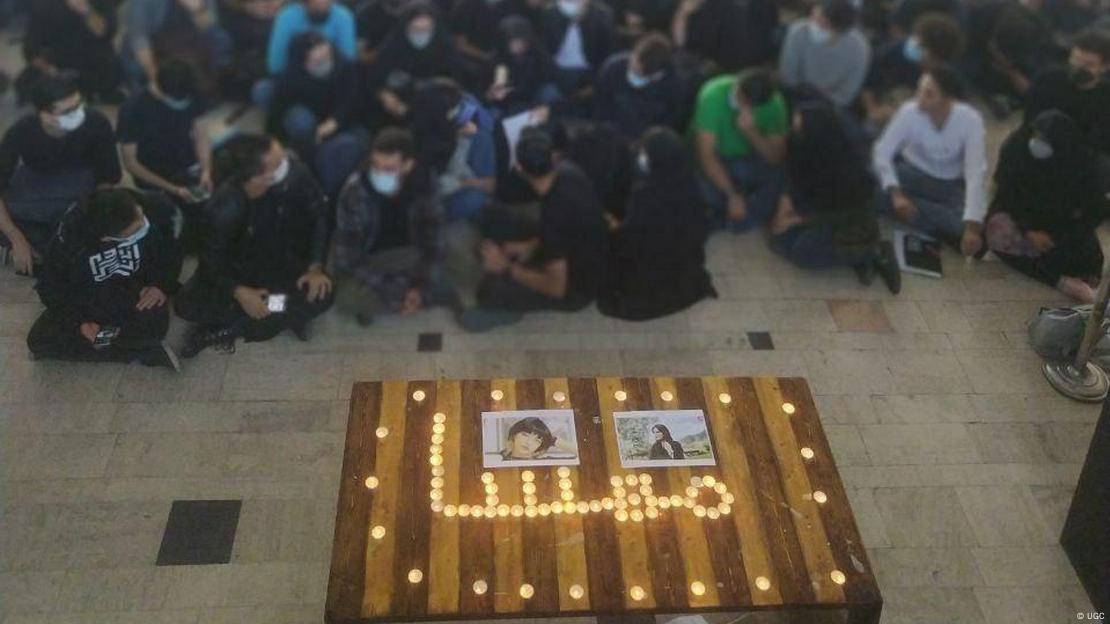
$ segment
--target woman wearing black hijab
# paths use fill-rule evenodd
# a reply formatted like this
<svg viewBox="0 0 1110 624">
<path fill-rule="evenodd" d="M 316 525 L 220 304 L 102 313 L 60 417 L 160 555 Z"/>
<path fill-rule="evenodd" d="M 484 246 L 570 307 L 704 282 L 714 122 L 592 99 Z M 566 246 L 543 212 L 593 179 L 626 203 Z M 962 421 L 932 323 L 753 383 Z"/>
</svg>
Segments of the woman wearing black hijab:
<svg viewBox="0 0 1110 624">
<path fill-rule="evenodd" d="M 1097 283 L 1104 259 L 1094 230 L 1105 217 L 1108 207 L 1099 170 L 1097 154 L 1087 146 L 1075 120 L 1053 108 L 1038 115 L 1031 124 L 1014 131 L 1003 144 L 994 178 L 996 187 L 986 226 L 987 245 L 1002 261 L 1019 271 L 1049 285 L 1082 302 L 1091 303 L 1095 297 L 1091 283 Z"/>
<path fill-rule="evenodd" d="M 771 248 L 798 267 L 814 269 L 849 266 L 855 269 L 862 282 L 869 283 L 874 273 L 879 272 L 890 291 L 897 294 L 901 285 L 900 273 L 889 244 L 881 243 L 876 213 L 872 203 L 875 181 L 868 167 L 866 158 L 850 140 L 833 106 L 826 101 L 806 101 L 798 105 L 793 117 L 786 162 L 788 190 L 780 199 L 775 217 L 771 223 Z"/>
<path fill-rule="evenodd" d="M 487 96 L 490 103 L 504 116 L 512 115 L 540 104 L 551 104 L 559 99 L 560 93 L 555 84 L 555 67 L 551 57 L 535 33 L 529 21 L 523 17 L 513 16 L 503 19 L 498 28 L 498 36 L 491 70 L 493 75 L 489 77 Z"/>
<path fill-rule="evenodd" d="M 602 314 L 628 320 L 648 320 L 680 311 L 707 297 L 717 297 L 705 265 L 704 245 L 708 234 L 708 217 L 700 198 L 685 143 L 673 130 L 656 126 L 644 133 L 636 160 L 640 178 L 633 186 L 624 220 L 615 226 L 611 234 L 608 281 L 597 301 Z"/>
</svg>

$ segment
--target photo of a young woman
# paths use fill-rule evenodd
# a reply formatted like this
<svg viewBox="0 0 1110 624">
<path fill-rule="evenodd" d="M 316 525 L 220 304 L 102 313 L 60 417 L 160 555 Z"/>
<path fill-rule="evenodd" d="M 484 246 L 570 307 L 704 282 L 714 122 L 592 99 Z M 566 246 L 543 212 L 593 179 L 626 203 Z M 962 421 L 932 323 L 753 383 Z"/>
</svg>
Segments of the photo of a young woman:
<svg viewBox="0 0 1110 624">
<path fill-rule="evenodd" d="M 674 440 L 669 429 L 664 424 L 656 424 L 651 429 L 654 439 L 649 455 L 649 459 L 654 460 L 681 460 L 686 458 L 682 447 L 680 443 Z"/>
</svg>

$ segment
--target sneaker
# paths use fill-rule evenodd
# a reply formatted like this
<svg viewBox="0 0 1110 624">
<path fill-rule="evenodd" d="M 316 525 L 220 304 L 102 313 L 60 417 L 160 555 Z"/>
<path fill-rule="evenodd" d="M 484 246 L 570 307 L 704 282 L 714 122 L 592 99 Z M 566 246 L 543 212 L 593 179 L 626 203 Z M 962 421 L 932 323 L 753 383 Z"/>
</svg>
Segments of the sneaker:
<svg viewBox="0 0 1110 624">
<path fill-rule="evenodd" d="M 305 323 L 303 324 L 293 324 L 289 326 L 290 330 L 299 341 L 304 342 L 309 342 L 311 335 L 308 329 L 308 325 Z"/>
<path fill-rule="evenodd" d="M 371 326 L 374 322 L 374 318 L 373 314 L 366 312 L 358 312 L 355 316 L 356 323 L 361 327 L 365 328 Z"/>
<path fill-rule="evenodd" d="M 896 295 L 900 292 L 902 284 L 901 270 L 900 270 L 892 243 L 888 241 L 882 241 L 879 247 L 879 256 L 875 259 L 873 263 L 875 270 L 880 276 L 886 286 L 891 293 Z"/>
<path fill-rule="evenodd" d="M 184 347 L 181 352 L 181 356 L 187 359 L 194 357 L 208 347 L 213 347 L 216 351 L 224 353 L 235 353 L 237 334 L 233 329 L 224 327 L 195 327 L 187 339 Z"/>
<path fill-rule="evenodd" d="M 875 262 L 863 262 L 852 267 L 860 284 L 864 286 L 871 286 L 876 270 Z"/>
<path fill-rule="evenodd" d="M 179 358 L 173 349 L 163 340 L 159 346 L 153 348 L 146 354 L 140 358 L 140 363 L 146 366 L 171 368 L 174 372 L 180 372 L 181 368 Z"/>
</svg>

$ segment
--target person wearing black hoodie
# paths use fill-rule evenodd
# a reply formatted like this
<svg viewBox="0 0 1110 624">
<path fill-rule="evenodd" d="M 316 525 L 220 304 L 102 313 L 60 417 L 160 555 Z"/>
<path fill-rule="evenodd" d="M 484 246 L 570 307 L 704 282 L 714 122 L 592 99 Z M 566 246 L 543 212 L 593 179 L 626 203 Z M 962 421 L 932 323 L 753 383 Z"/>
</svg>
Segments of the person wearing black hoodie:
<svg viewBox="0 0 1110 624">
<path fill-rule="evenodd" d="M 175 251 L 177 245 L 166 229 L 159 227 L 153 214 L 148 219 L 142 195 L 136 191 L 114 188 L 97 190 L 67 212 L 49 246 L 35 286 L 46 309 L 35 322 L 27 338 L 28 348 L 35 359 L 130 362 L 137 360 L 146 365 L 179 369 L 177 357 L 164 340 L 169 324 L 168 292 L 172 292 L 181 265 Z"/>
<path fill-rule="evenodd" d="M 643 135 L 635 162 L 640 175 L 633 187 L 624 219 L 611 230 L 606 283 L 598 296 L 598 307 L 604 315 L 629 320 L 643 320 L 656 318 L 682 310 L 707 297 L 717 297 L 706 268 L 704 247 L 709 229 L 709 223 L 689 160 L 687 147 L 679 135 L 669 128 L 653 127 Z"/>
<path fill-rule="evenodd" d="M 268 340 L 288 328 L 301 340 L 308 340 L 307 324 L 328 309 L 332 302 L 332 282 L 325 270 L 329 233 L 329 217 L 324 196 L 308 168 L 286 152 L 281 143 L 266 135 L 240 134 L 219 149 L 214 158 L 217 189 L 205 207 L 197 274 L 182 288 L 175 301 L 175 309 L 181 318 L 198 324 L 191 333 L 181 355 L 190 358 L 209 346 L 231 352 L 238 337 L 251 341 Z"/>
<path fill-rule="evenodd" d="M 867 158 L 852 143 L 831 101 L 813 100 L 799 104 L 793 116 L 791 135 L 787 145 L 787 191 L 780 197 L 775 216 L 771 223 L 771 248 L 797 266 L 809 269 L 849 266 L 855 269 L 862 282 L 868 283 L 877 271 L 893 294 L 898 294 L 901 286 L 900 272 L 889 244 L 880 242 L 877 215 L 872 203 L 876 182 L 867 165 Z"/>
<path fill-rule="evenodd" d="M 488 82 L 487 99 L 496 110 L 499 117 L 512 115 L 541 104 L 552 104 L 560 98 L 560 93 L 555 84 L 555 67 L 551 56 L 537 36 L 530 22 L 522 16 L 511 16 L 501 22 L 498 29 L 498 38 L 491 69 L 493 75 Z"/>
<path fill-rule="evenodd" d="M 1088 145 L 1076 122 L 1058 110 L 1053 109 L 1041 113 L 1029 124 L 1013 132 L 1002 145 L 995 175 L 996 192 L 990 206 L 986 229 L 987 246 L 1004 262 L 1020 272 L 1052 286 L 1080 301 L 1090 303 L 1095 298 L 1090 282 L 1097 282 L 1102 270 L 1103 256 L 1094 228 L 1107 216 L 1108 202 L 1104 193 L 1105 180 L 1100 175 L 1094 149 Z"/>
</svg>

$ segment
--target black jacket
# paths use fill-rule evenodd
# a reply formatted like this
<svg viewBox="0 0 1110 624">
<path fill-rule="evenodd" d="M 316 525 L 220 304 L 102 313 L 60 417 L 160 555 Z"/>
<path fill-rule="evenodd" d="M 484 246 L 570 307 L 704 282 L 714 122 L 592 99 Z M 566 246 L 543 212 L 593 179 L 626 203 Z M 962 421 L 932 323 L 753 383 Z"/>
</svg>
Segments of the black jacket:
<svg viewBox="0 0 1110 624">
<path fill-rule="evenodd" d="M 226 183 L 219 188 L 204 208 L 201 230 L 202 247 L 200 251 L 198 273 L 202 287 L 209 289 L 217 296 L 230 297 L 235 286 L 286 287 L 314 264 L 323 264 L 326 260 L 329 232 L 326 198 L 309 170 L 296 158 L 290 156 L 290 172 L 283 182 L 273 187 L 261 197 L 251 200 L 237 184 Z"/>
<path fill-rule="evenodd" d="M 629 139 L 635 140 L 651 126 L 662 125 L 683 132 L 689 119 L 689 111 L 686 105 L 687 99 L 683 85 L 673 67 L 668 67 L 658 79 L 640 88 L 634 88 L 629 82 L 627 76 L 630 54 L 626 52 L 613 55 L 603 65 L 595 81 L 594 102 L 594 118 L 599 121 L 612 123 Z"/>
<path fill-rule="evenodd" d="M 584 55 L 590 67 L 591 75 L 596 73 L 615 48 L 615 27 L 612 13 L 608 6 L 596 1 L 590 3 L 586 13 L 579 22 L 581 32 Z M 553 57 L 558 53 L 571 22 L 553 5 L 542 14 L 541 35 L 544 44 Z"/>
<path fill-rule="evenodd" d="M 151 224 L 148 234 L 131 246 L 111 241 L 103 241 L 91 231 L 81 204 L 77 204 L 67 212 L 47 249 L 42 267 L 38 270 L 35 288 L 43 304 L 66 324 L 75 327 L 84 322 L 107 324 L 119 323 L 133 312 L 141 289 L 155 285 L 167 294 L 174 290 L 180 267 L 180 256 L 177 244 L 154 205 L 158 200 L 141 192 L 133 191 Z"/>
</svg>

